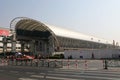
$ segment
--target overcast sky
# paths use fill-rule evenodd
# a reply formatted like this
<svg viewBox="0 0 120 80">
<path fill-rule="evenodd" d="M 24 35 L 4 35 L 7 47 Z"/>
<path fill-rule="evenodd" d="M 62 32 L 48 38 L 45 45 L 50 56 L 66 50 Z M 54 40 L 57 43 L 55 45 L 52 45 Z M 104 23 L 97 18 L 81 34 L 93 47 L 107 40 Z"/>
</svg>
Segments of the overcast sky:
<svg viewBox="0 0 120 80">
<path fill-rule="evenodd" d="M 44 22 L 48 24 L 65 28 L 67 28 L 71 29 L 75 31 L 78 31 L 85 34 L 91 35 L 105 39 L 110 40 L 115 40 L 116 42 L 120 42 L 120 34 L 119 36 L 120 30 L 120 0 L 0 0 L 0 27 L 9 27 L 10 23 L 10 21 L 16 17 L 27 17 L 38 20 L 39 21 Z"/>
</svg>

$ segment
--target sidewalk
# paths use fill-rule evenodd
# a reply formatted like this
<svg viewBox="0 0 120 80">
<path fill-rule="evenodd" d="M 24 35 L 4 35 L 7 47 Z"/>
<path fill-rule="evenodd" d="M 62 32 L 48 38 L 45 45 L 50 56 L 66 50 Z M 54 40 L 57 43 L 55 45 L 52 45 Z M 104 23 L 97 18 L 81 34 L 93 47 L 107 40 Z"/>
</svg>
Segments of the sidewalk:
<svg viewBox="0 0 120 80">
<path fill-rule="evenodd" d="M 120 67 L 108 67 L 108 69 L 106 70 L 111 71 L 120 72 Z"/>
</svg>

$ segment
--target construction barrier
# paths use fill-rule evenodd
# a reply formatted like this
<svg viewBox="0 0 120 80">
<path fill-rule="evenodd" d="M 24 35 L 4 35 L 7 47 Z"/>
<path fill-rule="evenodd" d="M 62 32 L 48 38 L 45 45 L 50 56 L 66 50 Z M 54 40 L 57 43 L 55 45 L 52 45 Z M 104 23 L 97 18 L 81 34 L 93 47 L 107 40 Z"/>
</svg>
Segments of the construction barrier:
<svg viewBox="0 0 120 80">
<path fill-rule="evenodd" d="M 8 59 L 0 59 L 0 66 L 7 66 L 8 64 Z"/>
<path fill-rule="evenodd" d="M 113 60 L 107 60 L 107 62 L 106 62 L 103 60 L 87 60 L 71 59 L 35 59 L 31 60 L 33 59 L 29 60 L 21 60 L 17 59 L 19 60 L 13 59 L 0 59 L 0 66 L 5 66 L 9 65 L 14 66 L 23 66 L 38 67 L 42 67 L 57 68 L 72 69 L 81 69 L 86 70 L 90 69 L 94 70 L 99 69 L 106 69 L 106 65 L 108 69 L 108 67 L 120 67 L 120 62 L 118 59 L 117 61 Z"/>
</svg>

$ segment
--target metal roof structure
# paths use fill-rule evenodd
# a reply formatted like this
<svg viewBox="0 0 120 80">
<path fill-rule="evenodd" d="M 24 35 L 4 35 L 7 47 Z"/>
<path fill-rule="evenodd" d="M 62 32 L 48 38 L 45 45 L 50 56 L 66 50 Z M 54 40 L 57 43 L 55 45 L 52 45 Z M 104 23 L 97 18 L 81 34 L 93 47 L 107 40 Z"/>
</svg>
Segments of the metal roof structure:
<svg viewBox="0 0 120 80">
<path fill-rule="evenodd" d="M 112 44 L 112 41 L 104 40 L 106 39 L 99 38 L 92 36 L 83 34 L 79 32 L 74 31 L 72 30 L 59 27 L 53 26 L 46 24 L 45 25 L 47 26 L 58 36 L 70 38 L 76 39 L 89 41 L 94 42 L 108 44 Z"/>
<path fill-rule="evenodd" d="M 32 19 L 24 17 L 18 17 L 16 18 L 11 21 L 10 28 L 14 30 L 15 29 L 19 29 L 33 31 L 39 31 L 46 32 L 47 31 L 51 33 L 49 34 L 51 34 L 56 38 L 55 36 L 58 36 L 70 38 L 81 40 L 89 41 L 98 43 L 111 44 L 112 44 L 112 41 L 104 40 L 106 39 L 98 38 L 93 36 L 87 35 L 77 32 L 67 29 L 66 29 L 59 27 L 49 25 L 45 23 L 43 23 L 39 21 Z"/>
</svg>

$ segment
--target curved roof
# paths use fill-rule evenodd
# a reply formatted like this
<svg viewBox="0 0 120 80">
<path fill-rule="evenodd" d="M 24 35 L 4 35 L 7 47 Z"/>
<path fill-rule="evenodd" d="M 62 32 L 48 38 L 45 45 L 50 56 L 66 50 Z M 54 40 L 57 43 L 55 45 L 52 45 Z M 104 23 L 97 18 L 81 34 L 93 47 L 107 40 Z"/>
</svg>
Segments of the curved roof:
<svg viewBox="0 0 120 80">
<path fill-rule="evenodd" d="M 59 27 L 53 26 L 46 24 L 44 25 L 46 25 L 58 36 L 66 37 L 71 38 L 83 40 L 95 42 L 99 43 L 97 42 L 107 44 L 112 44 L 112 41 L 110 41 L 100 38 L 88 35 L 83 34 L 79 32 L 74 31 L 72 30 Z"/>
<path fill-rule="evenodd" d="M 95 42 L 100 43 L 108 44 L 112 44 L 112 42 L 104 39 L 98 38 L 93 36 L 87 35 L 77 32 L 67 29 L 66 29 L 59 27 L 53 26 L 43 23 L 42 23 L 39 21 L 34 20 L 29 18 L 24 18 L 20 19 L 17 23 L 16 22 L 15 29 L 23 29 L 33 31 L 34 30 L 41 31 L 45 32 L 43 31 L 49 31 L 52 35 L 56 36 L 55 35 L 57 36 L 66 37 L 70 38 L 83 40 Z"/>
</svg>

